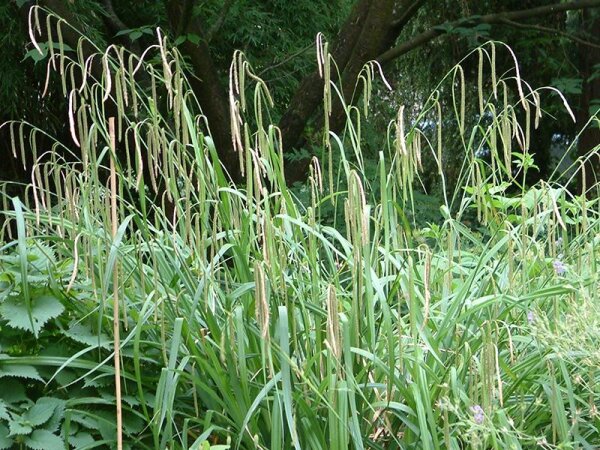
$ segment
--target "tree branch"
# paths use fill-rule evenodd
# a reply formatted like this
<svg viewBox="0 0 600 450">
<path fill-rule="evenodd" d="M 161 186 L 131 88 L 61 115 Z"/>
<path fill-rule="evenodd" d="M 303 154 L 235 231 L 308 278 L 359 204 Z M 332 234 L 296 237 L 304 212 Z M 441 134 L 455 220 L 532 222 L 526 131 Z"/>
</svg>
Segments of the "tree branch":
<svg viewBox="0 0 600 450">
<path fill-rule="evenodd" d="M 566 3 L 557 3 L 545 6 L 510 12 L 498 13 L 464 18 L 456 21 L 443 23 L 428 30 L 410 40 L 388 50 L 380 55 L 376 60 L 381 63 L 386 63 L 444 34 L 446 34 L 455 27 L 475 27 L 480 24 L 499 24 L 506 20 L 514 21 L 554 14 L 571 10 L 577 10 L 596 7 L 600 6 L 600 0 L 578 0 Z"/>
<path fill-rule="evenodd" d="M 402 30 L 406 25 L 416 14 L 420 8 L 424 5 L 427 0 L 417 0 L 405 9 L 402 13 L 397 19 L 393 21 L 392 25 L 392 29 L 397 30 L 398 32 Z"/>
<path fill-rule="evenodd" d="M 190 85 L 200 104 L 203 114 L 207 117 L 212 137 L 221 160 L 234 179 L 239 179 L 239 171 L 238 156 L 234 151 L 232 146 L 227 94 L 222 85 L 206 39 L 202 38 L 196 45 L 187 39 L 179 47 L 183 55 L 187 57 L 195 75 L 189 78 Z M 198 32 L 204 28 L 199 18 L 187 13 L 188 17 L 183 17 L 194 0 L 187 0 L 183 2 L 176 0 L 170 0 L 166 2 L 167 10 L 167 18 L 172 32 L 179 29 L 182 34 L 189 28 Z"/>
<path fill-rule="evenodd" d="M 565 37 L 573 41 L 581 44 L 587 46 L 595 48 L 600 48 L 600 44 L 589 41 L 581 38 L 577 36 L 554 28 L 531 24 L 524 24 L 516 22 L 509 20 L 503 20 L 500 24 L 522 29 L 528 29 L 545 33 L 557 34 Z"/>
<path fill-rule="evenodd" d="M 271 70 L 281 66 L 289 62 L 298 56 L 314 48 L 314 43 L 313 43 L 285 57 L 280 60 L 275 62 L 271 65 L 261 70 L 256 76 L 261 77 L 267 72 Z"/>
<path fill-rule="evenodd" d="M 214 24 L 208 31 L 206 35 L 206 40 L 210 43 L 212 39 L 221 28 L 225 20 L 230 9 L 234 2 L 234 0 L 225 0 L 224 4 Z"/>
</svg>

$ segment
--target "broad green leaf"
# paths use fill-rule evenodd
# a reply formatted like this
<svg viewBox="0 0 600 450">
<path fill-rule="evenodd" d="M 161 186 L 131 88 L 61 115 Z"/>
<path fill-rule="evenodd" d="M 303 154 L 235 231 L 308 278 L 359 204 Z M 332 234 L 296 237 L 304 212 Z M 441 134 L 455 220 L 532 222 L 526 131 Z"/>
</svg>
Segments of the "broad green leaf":
<svg viewBox="0 0 600 450">
<path fill-rule="evenodd" d="M 94 332 L 89 328 L 79 323 L 75 323 L 67 330 L 62 333 L 77 342 L 85 344 L 88 346 L 93 347 L 99 346 L 108 350 L 111 346 L 111 341 L 108 336 L 102 333 L 99 334 Z"/>
<path fill-rule="evenodd" d="M 2 361 L 0 359 L 0 379 L 7 377 L 13 377 L 29 379 L 35 380 L 39 381 L 44 382 L 43 378 L 39 374 L 39 373 L 35 367 L 27 365 L 14 364 L 2 364 Z"/>
<path fill-rule="evenodd" d="M 56 432 L 59 430 L 61 423 L 64 419 L 65 407 L 66 402 L 62 400 L 54 398 L 57 404 L 55 409 L 52 415 L 49 420 L 45 423 L 43 428 L 51 432 Z"/>
<path fill-rule="evenodd" d="M 25 438 L 25 443 L 27 447 L 36 450 L 64 450 L 65 446 L 63 440 L 58 436 L 46 430 L 39 429 L 33 431 L 32 435 Z"/>
<path fill-rule="evenodd" d="M 9 436 L 23 435 L 27 435 L 32 432 L 33 428 L 32 426 L 26 424 L 21 416 L 16 416 L 15 419 L 8 422 L 9 426 Z"/>
<path fill-rule="evenodd" d="M 48 421 L 53 414 L 55 410 L 62 402 L 58 399 L 50 397 L 43 397 L 38 399 L 34 405 L 23 415 L 24 419 L 34 426 L 39 426 Z"/>
<path fill-rule="evenodd" d="M 13 442 L 13 441 L 9 436 L 9 430 L 5 425 L 1 424 L 0 425 L 0 450 L 3 450 L 12 448 Z"/>
<path fill-rule="evenodd" d="M 0 306 L 0 314 L 8 323 L 12 327 L 28 331 L 33 333 L 37 336 L 42 327 L 51 319 L 58 317 L 64 311 L 64 307 L 60 301 L 55 297 L 50 295 L 44 295 L 32 298 L 31 305 L 31 314 L 33 321 L 33 330 L 30 322 L 27 309 L 25 303 L 18 298 L 12 297 L 5 300 Z"/>
<path fill-rule="evenodd" d="M 73 448 L 77 449 L 86 447 L 94 443 L 95 441 L 91 434 L 88 432 L 79 432 L 74 435 L 69 437 L 69 443 Z"/>
<path fill-rule="evenodd" d="M 134 41 L 140 38 L 143 34 L 141 31 L 137 30 L 135 30 L 129 34 L 129 38 L 133 41 Z"/>
<path fill-rule="evenodd" d="M 10 416 L 8 413 L 7 407 L 6 403 L 2 400 L 0 400 L 0 419 L 10 420 Z"/>
<path fill-rule="evenodd" d="M 193 44 L 198 45 L 201 39 L 202 38 L 198 35 L 193 33 L 188 33 L 187 36 L 187 40 L 188 40 L 193 43 Z"/>
</svg>

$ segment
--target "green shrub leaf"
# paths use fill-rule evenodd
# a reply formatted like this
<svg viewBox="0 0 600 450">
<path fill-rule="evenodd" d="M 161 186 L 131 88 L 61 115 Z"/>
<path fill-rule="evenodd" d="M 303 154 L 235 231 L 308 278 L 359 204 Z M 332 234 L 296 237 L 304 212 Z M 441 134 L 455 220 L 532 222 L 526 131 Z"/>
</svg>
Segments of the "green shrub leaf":
<svg viewBox="0 0 600 450">
<path fill-rule="evenodd" d="M 0 450 L 8 449 L 12 448 L 13 442 L 13 441 L 9 436 L 9 429 L 4 425 L 0 424 Z"/>
<path fill-rule="evenodd" d="M 68 330 L 64 331 L 64 334 L 75 341 L 92 347 L 98 346 L 109 350 L 111 341 L 108 336 L 103 333 L 94 333 L 90 328 L 78 323 L 74 323 Z"/>
<path fill-rule="evenodd" d="M 40 429 L 33 431 L 33 433 L 25 439 L 25 443 L 27 447 L 36 450 L 64 450 L 64 444 L 62 439 L 58 436 L 46 430 Z"/>
<path fill-rule="evenodd" d="M 55 410 L 62 402 L 55 398 L 47 397 L 43 397 L 38 399 L 34 405 L 24 414 L 24 419 L 34 426 L 40 426 L 49 420 L 53 414 Z"/>
<path fill-rule="evenodd" d="M 42 328 L 49 320 L 57 317 L 64 311 L 64 307 L 60 301 L 55 297 L 50 295 L 42 295 L 32 300 L 32 305 L 31 316 L 33 320 L 33 330 L 25 303 L 15 297 L 7 298 L 0 306 L 0 314 L 8 323 L 11 327 L 29 331 L 37 335 Z"/>
<path fill-rule="evenodd" d="M 69 436 L 69 444 L 76 449 L 86 447 L 94 443 L 95 441 L 89 432 L 79 432 L 73 436 Z"/>
<path fill-rule="evenodd" d="M 12 365 L 2 365 L 0 360 L 0 378 L 9 377 L 13 377 L 30 379 L 39 381 L 44 382 L 43 378 L 39 374 L 36 368 L 32 366 L 26 365 L 18 365 L 20 364 Z"/>
<path fill-rule="evenodd" d="M 9 421 L 9 436 L 23 435 L 27 435 L 32 432 L 33 429 L 34 428 L 24 423 L 22 417 L 16 416 L 18 420 L 13 420 Z"/>
<path fill-rule="evenodd" d="M 10 416 L 8 413 L 7 407 L 6 403 L 2 400 L 0 400 L 0 419 L 10 420 Z"/>
</svg>

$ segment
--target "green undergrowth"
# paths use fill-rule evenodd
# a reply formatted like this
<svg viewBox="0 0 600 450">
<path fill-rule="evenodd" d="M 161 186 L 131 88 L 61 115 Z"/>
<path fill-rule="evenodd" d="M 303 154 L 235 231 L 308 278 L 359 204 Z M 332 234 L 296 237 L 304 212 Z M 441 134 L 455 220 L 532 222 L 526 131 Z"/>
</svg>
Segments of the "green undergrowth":
<svg viewBox="0 0 600 450">
<path fill-rule="evenodd" d="M 442 102 L 436 91 L 417 112 L 401 109 L 388 128 L 388 146 L 380 150 L 373 177 L 367 177 L 361 151 L 360 120 L 368 111 L 370 85 L 379 70 L 373 63 L 364 69 L 365 104 L 346 107 L 348 122 L 343 134 L 324 133 L 322 158 L 312 160 L 303 202 L 286 186 L 278 131 L 269 120 L 270 94 L 240 53 L 231 68 L 231 109 L 235 146 L 245 171 L 243 183 L 235 186 L 219 162 L 199 108 L 180 67 L 180 56 L 162 39 L 136 71 L 138 58 L 114 47 L 95 59 L 103 67 L 100 80 L 78 52 L 57 52 L 52 56 L 64 77 L 73 142 L 37 149 L 36 136 L 44 132 L 28 124 L 10 123 L 15 155 L 33 153 L 32 180 L 22 198 L 4 198 L 3 244 L 0 249 L 0 449 L 116 448 L 113 317 L 113 272 L 118 271 L 120 346 L 124 448 L 136 449 L 530 449 L 592 449 L 600 446 L 600 307 L 598 301 L 600 225 L 597 186 L 588 186 L 587 196 L 572 194 L 564 177 L 525 187 L 524 180 L 536 162 L 529 151 L 529 138 L 544 115 L 542 101 L 560 101 L 560 97 L 529 88 L 516 67 L 496 75 L 495 52 L 511 50 L 490 42 L 467 57 L 479 59 L 481 76 L 492 81 L 479 86 L 479 98 L 467 99 L 460 65 L 441 81 L 453 86 L 453 102 Z M 419 221 L 419 197 L 415 193 L 422 157 L 436 161 L 441 182 L 445 180 L 441 116 L 461 138 L 464 161 L 459 186 L 425 212 L 440 219 L 423 226 Z M 115 152 L 118 181 L 118 232 L 112 236 L 107 167 Z M 319 38 L 319 64 L 325 81 L 324 112 L 341 90 L 328 80 L 335 65 Z M 104 102 L 118 105 L 116 152 L 111 148 Z M 466 102 L 476 101 L 486 122 L 466 130 L 464 112 Z M 421 118 L 432 112 L 440 116 L 435 126 L 422 126 Z M 490 159 L 480 158 L 482 148 L 489 150 Z"/>
</svg>

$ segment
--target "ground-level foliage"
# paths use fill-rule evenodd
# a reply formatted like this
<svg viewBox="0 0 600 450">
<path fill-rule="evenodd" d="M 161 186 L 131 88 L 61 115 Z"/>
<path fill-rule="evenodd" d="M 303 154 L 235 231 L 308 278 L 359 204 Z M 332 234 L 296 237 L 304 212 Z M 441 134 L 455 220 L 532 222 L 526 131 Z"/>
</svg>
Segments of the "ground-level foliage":
<svg viewBox="0 0 600 450">
<path fill-rule="evenodd" d="M 449 110 L 432 95 L 411 120 L 402 107 L 389 126 L 388 146 L 381 149 L 376 177 L 365 178 L 360 122 L 367 111 L 371 81 L 380 74 L 376 64 L 364 68 L 365 108 L 347 107 L 347 125 L 342 135 L 325 133 L 322 161 L 313 160 L 304 204 L 286 184 L 277 129 L 269 123 L 270 94 L 239 53 L 231 68 L 230 107 L 236 149 L 245 170 L 245 183 L 236 187 L 228 179 L 180 67 L 179 57 L 160 36 L 150 64 L 113 48 L 91 60 L 55 51 L 56 68 L 63 76 L 73 142 L 46 149 L 35 148 L 37 129 L 27 124 L 11 123 L 15 156 L 32 151 L 36 156 L 26 198 L 4 198 L 0 277 L 0 448 L 113 448 L 116 442 L 115 403 L 122 404 L 125 447 L 138 449 L 261 448 L 347 449 L 596 448 L 600 442 L 600 379 L 598 279 L 600 220 L 596 186 L 588 186 L 590 197 L 572 195 L 561 177 L 528 188 L 523 182 L 535 162 L 528 150 L 530 137 L 543 114 L 542 102 L 561 101 L 521 80 L 517 64 L 501 76 L 494 66 L 497 52 L 512 52 L 498 42 L 485 45 L 469 56 L 480 63 L 480 77 L 491 77 L 492 90 L 467 99 L 459 65 L 441 82 L 453 85 L 455 102 Z M 436 160 L 438 175 L 444 181 L 442 134 L 444 121 L 455 120 L 465 160 L 457 190 L 440 200 L 438 220 L 418 227 L 413 193 L 423 157 Z M 115 397 L 113 320 L 115 271 L 118 290 L 122 397 Z M 321 74 L 325 78 L 324 109 L 327 113 L 339 88 L 328 81 L 335 66 L 322 39 L 317 40 Z M 115 150 L 103 108 L 108 101 L 118 106 Z M 480 122 L 472 129 L 465 127 L 465 105 L 472 100 L 480 109 Z M 150 95 L 137 89 L 135 78 L 143 72 L 154 81 Z M 106 185 L 113 156 L 118 178 L 116 193 Z M 91 64 L 101 64 L 101 79 L 94 78 Z M 117 223 L 111 216 L 112 202 L 118 202 Z M 421 120 L 432 113 L 438 121 Z"/>
</svg>

